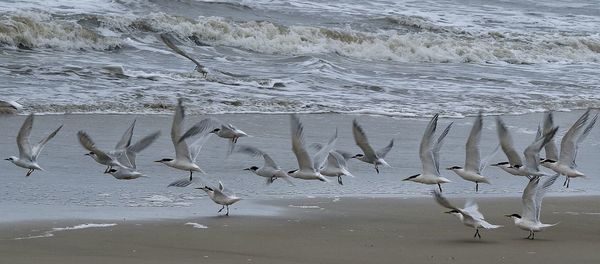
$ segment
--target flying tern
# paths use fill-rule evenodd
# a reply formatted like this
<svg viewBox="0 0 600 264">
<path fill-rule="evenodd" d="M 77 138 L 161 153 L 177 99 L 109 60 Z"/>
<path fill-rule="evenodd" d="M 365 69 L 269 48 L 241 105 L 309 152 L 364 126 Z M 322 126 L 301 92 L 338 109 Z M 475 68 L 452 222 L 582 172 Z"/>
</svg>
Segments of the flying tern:
<svg viewBox="0 0 600 264">
<path fill-rule="evenodd" d="M 542 176 L 536 176 L 532 177 L 523 192 L 522 199 L 523 206 L 522 215 L 516 213 L 504 216 L 511 217 L 514 221 L 514 224 L 521 229 L 529 231 L 529 235 L 526 239 L 535 239 L 535 232 L 539 232 L 545 229 L 557 225 L 555 224 L 543 224 L 540 220 L 540 214 L 542 201 L 547 190 L 551 187 L 560 174 L 555 174 L 555 175 L 543 178 L 548 178 L 540 186 L 539 183 Z"/>
<path fill-rule="evenodd" d="M 186 133 L 181 136 L 180 141 L 184 140 L 191 136 L 191 135 L 203 133 L 209 131 L 208 133 L 213 133 L 219 137 L 224 138 L 229 140 L 229 147 L 228 154 L 232 153 L 235 147 L 235 145 L 240 137 L 248 137 L 248 134 L 232 125 L 233 124 L 226 124 L 214 118 L 205 118 L 192 126 Z"/>
<path fill-rule="evenodd" d="M 89 151 L 86 155 L 91 157 L 98 163 L 107 166 L 105 173 L 109 172 L 112 166 L 117 166 L 121 165 L 118 161 L 121 156 L 123 155 L 126 148 L 130 146 L 136 121 L 135 119 L 132 123 L 124 133 L 121 138 L 112 151 L 106 152 L 96 148 L 94 143 L 86 132 L 80 131 L 82 134 L 78 133 L 78 135 L 80 142 L 85 149 Z"/>
<path fill-rule="evenodd" d="M 288 175 L 292 177 L 307 180 L 318 180 L 326 182 L 328 181 L 318 170 L 324 162 L 329 152 L 335 144 L 335 140 L 337 137 L 331 139 L 327 146 L 322 149 L 313 157 L 311 157 L 305 147 L 303 131 L 303 126 L 297 115 L 293 114 L 290 116 L 291 126 L 292 149 L 296 157 L 300 169 L 293 170 L 288 172 Z"/>
<path fill-rule="evenodd" d="M 451 170 L 465 180 L 475 182 L 475 190 L 478 191 L 478 185 L 480 182 L 490 184 L 489 180 L 481 174 L 486 167 L 493 156 L 495 156 L 499 149 L 499 146 L 489 155 L 482 160 L 480 158 L 480 152 L 479 148 L 481 139 L 481 133 L 483 125 L 483 118 L 481 113 L 479 113 L 474 122 L 466 144 L 466 155 L 464 168 L 459 166 L 453 166 L 446 169 Z"/>
<path fill-rule="evenodd" d="M 34 114 L 30 114 L 25 120 L 20 129 L 17 136 L 16 140 L 19 151 L 19 157 L 11 156 L 5 160 L 11 161 L 14 164 L 20 167 L 28 169 L 26 176 L 30 176 L 35 170 L 43 170 L 38 163 L 37 159 L 39 155 L 45 146 L 58 132 L 63 126 L 62 124 L 50 134 L 34 145 L 31 145 L 29 139 L 33 124 L 34 118 Z"/>
<path fill-rule="evenodd" d="M 479 228 L 489 229 L 493 229 L 498 228 L 503 226 L 500 225 L 494 225 L 489 223 L 485 221 L 484 216 L 480 213 L 478 209 L 478 205 L 471 200 L 467 200 L 464 208 L 459 208 L 452 205 L 447 199 L 443 197 L 441 193 L 437 191 L 433 191 L 434 198 L 438 204 L 446 208 L 450 209 L 452 210 L 445 213 L 454 215 L 465 225 L 476 229 L 474 237 L 482 238 L 479 232 Z"/>
<path fill-rule="evenodd" d="M 155 161 L 176 169 L 187 171 L 189 171 L 189 180 L 185 181 L 179 180 L 169 185 L 170 186 L 184 187 L 192 183 L 194 171 L 205 173 L 195 162 L 203 145 L 211 134 L 204 135 L 188 147 L 188 145 L 185 140 L 180 141 L 184 122 L 184 109 L 181 98 L 179 98 L 175 111 L 171 131 L 171 137 L 175 150 L 175 159 L 171 158 L 165 158 Z"/>
<path fill-rule="evenodd" d="M 444 140 L 448 133 L 453 123 L 450 123 L 439 136 L 436 142 L 433 142 L 433 138 L 436 130 L 438 118 L 438 114 L 435 114 L 429 123 L 425 131 L 420 144 L 420 149 L 419 153 L 422 165 L 422 173 L 411 176 L 402 180 L 404 181 L 412 181 L 425 184 L 437 184 L 441 193 L 442 189 L 441 184 L 451 182 L 451 181 L 446 178 L 440 176 L 439 165 L 439 152 Z"/>
<path fill-rule="evenodd" d="M 363 154 L 357 154 L 353 157 L 366 163 L 373 164 L 377 173 L 379 173 L 379 166 L 381 165 L 391 167 L 384 159 L 385 157 L 393 147 L 394 140 L 392 139 L 389 144 L 376 152 L 373 148 L 369 143 L 365 132 L 356 119 L 353 119 L 353 134 L 356 145 L 363 151 Z"/>
<path fill-rule="evenodd" d="M 557 153 L 556 146 L 548 148 L 549 142 L 546 146 L 546 158 L 541 161 L 541 164 L 545 167 L 549 168 L 561 175 L 565 175 L 565 181 L 562 185 L 569 188 L 570 178 L 585 177 L 584 173 L 577 170 L 577 165 L 575 161 L 577 154 L 579 145 L 587 136 L 591 131 L 599 115 L 597 113 L 588 124 L 585 128 L 584 126 L 589 118 L 590 110 L 587 110 L 571 127 L 563 137 L 561 141 L 560 156 Z M 546 130 L 547 126 L 552 126 L 553 122 L 552 112 L 546 114 L 544 121 L 544 130 Z M 551 142 L 553 146 L 555 144 Z"/>
<path fill-rule="evenodd" d="M 288 183 L 293 184 L 289 179 L 290 177 L 286 172 L 282 170 L 270 156 L 265 152 L 255 147 L 249 146 L 244 146 L 237 147 L 237 152 L 244 153 L 253 156 L 260 156 L 264 159 L 264 163 L 262 167 L 252 166 L 248 168 L 244 169 L 250 171 L 258 176 L 265 177 L 267 184 L 271 184 L 274 181 L 279 178 L 286 180 Z"/>
</svg>

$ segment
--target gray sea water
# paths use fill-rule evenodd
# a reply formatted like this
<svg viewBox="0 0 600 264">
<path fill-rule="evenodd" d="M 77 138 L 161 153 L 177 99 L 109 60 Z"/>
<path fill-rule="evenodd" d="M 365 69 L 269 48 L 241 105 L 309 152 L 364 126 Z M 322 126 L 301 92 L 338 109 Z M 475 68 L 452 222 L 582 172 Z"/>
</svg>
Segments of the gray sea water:
<svg viewBox="0 0 600 264">
<path fill-rule="evenodd" d="M 272 214 L 281 212 L 283 208 L 261 206 L 255 201 L 300 198 L 297 202 L 290 202 L 288 210 L 319 210 L 318 204 L 311 203 L 310 198 L 329 198 L 334 201 L 348 197 L 429 197 L 431 190 L 437 187 L 400 180 L 422 171 L 418 153 L 419 142 L 428 120 L 365 115 L 313 114 L 300 116 L 305 128 L 306 143 L 326 142 L 334 132 L 335 128 L 339 129 L 338 149 L 360 153 L 352 138 L 351 125 L 355 117 L 362 124 L 373 146 L 377 149 L 386 145 L 393 138 L 396 144 L 386 158 L 392 168 L 382 168 L 378 175 L 371 165 L 355 160 L 349 160 L 350 171 L 357 177 L 344 179 L 344 186 L 338 185 L 333 177 L 331 182 L 294 180 L 292 187 L 280 179 L 267 186 L 264 179 L 242 169 L 255 165 L 262 166 L 262 159 L 239 154 L 226 157 L 227 141 L 213 136 L 202 149 L 198 163 L 208 174 L 196 174 L 197 182 L 186 188 L 166 187 L 171 182 L 188 176 L 187 172 L 173 169 L 153 161 L 174 156 L 174 151 L 169 135 L 172 117 L 168 115 L 97 115 L 48 115 L 36 117 L 32 137 L 33 143 L 60 124 L 64 124 L 64 128 L 46 147 L 38 160 L 46 171 L 36 171 L 29 177 L 25 177 L 26 170 L 3 160 L 0 164 L 0 222 L 47 219 L 104 219 L 177 218 L 200 216 L 214 216 L 220 207 L 212 203 L 202 191 L 192 188 L 206 185 L 215 186 L 220 180 L 228 188 L 244 199 L 232 207 L 232 214 Z M 137 158 L 138 169 L 148 177 L 124 182 L 102 173 L 105 168 L 88 157 L 77 141 L 76 132 L 83 129 L 87 131 L 101 149 L 111 149 L 134 118 L 138 118 L 133 141 L 157 130 L 162 130 L 162 136 Z M 239 139 L 238 143 L 259 147 L 271 155 L 284 170 L 292 170 L 298 166 L 291 150 L 289 115 L 227 114 L 214 116 L 224 121 L 234 123 L 253 137 Z M 442 169 L 441 174 L 454 182 L 443 185 L 445 195 L 452 197 L 519 197 L 527 182 L 526 178 L 513 176 L 491 166 L 485 172 L 492 184 L 481 184 L 479 193 L 475 192 L 474 184 L 463 180 L 450 171 Z M 568 189 L 561 186 L 564 179 L 560 178 L 548 194 L 554 196 L 600 195 L 600 165 L 597 161 L 600 156 L 600 133 L 596 128 L 581 147 L 577 161 L 580 170 L 589 176 L 585 179 L 573 179 Z M 441 118 L 439 127 L 455 122 L 440 153 L 440 166 L 444 168 L 464 164 L 464 145 L 472 123 L 471 119 Z M 534 139 L 536 126 L 541 120 L 541 114 L 504 117 L 512 133 L 519 152 Z M 19 153 L 14 138 L 25 116 L 0 117 L 0 159 Z M 491 152 L 498 142 L 492 116 L 484 120 L 481 149 L 484 156 Z M 556 123 L 561 127 L 558 137 L 562 137 L 567 127 L 580 115 L 581 111 L 555 114 Z M 506 157 L 500 152 L 492 162 L 504 161 Z M 188 124 L 206 116 L 188 116 Z"/>
<path fill-rule="evenodd" d="M 275 112 L 334 113 L 364 113 L 411 117 L 424 117 L 439 112 L 444 116 L 460 117 L 474 114 L 480 110 L 490 114 L 541 112 L 546 109 L 569 110 L 600 106 L 599 89 L 600 36 L 597 26 L 600 22 L 600 2 L 592 0 L 563 1 L 559 0 L 536 1 L 524 0 L 484 1 L 472 0 L 444 1 L 366 1 L 352 0 L 330 1 L 313 0 L 295 1 L 254 0 L 250 1 L 148 0 L 76 0 L 26 1 L 0 0 L 0 97 L 18 100 L 27 110 L 42 113 L 166 113 L 179 93 L 190 100 L 189 111 L 196 113 L 271 113 Z M 194 70 L 190 61 L 170 51 L 156 36 L 161 33 L 170 33 L 179 46 L 207 66 L 212 72 L 205 78 Z"/>
<path fill-rule="evenodd" d="M 189 114 L 214 114 L 255 136 L 239 141 L 266 149 L 285 168 L 293 169 L 296 165 L 289 147 L 289 123 L 287 115 L 261 115 L 277 113 L 326 113 L 322 115 L 303 115 L 308 142 L 324 142 L 337 126 L 340 130 L 340 148 L 358 152 L 350 134 L 351 120 L 358 116 L 375 146 L 382 146 L 394 137 L 397 143 L 387 159 L 394 168 L 384 168 L 378 176 L 370 166 L 352 160 L 349 168 L 358 177 L 346 180 L 344 186 L 302 181 L 291 187 L 279 181 L 270 186 L 242 169 L 262 162 L 238 154 L 225 159 L 224 142 L 215 138 L 209 142 L 199 163 L 209 172 L 201 179 L 211 185 L 220 180 L 247 200 L 299 197 L 384 196 L 404 197 L 429 195 L 430 187 L 399 180 L 420 171 L 417 148 L 425 123 L 435 113 L 441 113 L 441 123 L 456 122 L 442 153 L 442 166 L 462 165 L 464 144 L 472 115 L 482 110 L 485 115 L 506 115 L 520 147 L 531 141 L 543 110 L 560 110 L 556 117 L 562 132 L 587 107 L 600 107 L 600 3 L 591 0 L 505 1 L 402 1 L 380 0 L 301 1 L 91 0 L 0 0 L 0 100 L 16 100 L 25 107 L 21 113 L 38 112 L 33 135 L 37 139 L 62 122 L 66 126 L 51 143 L 39 160 L 47 170 L 25 179 L 23 170 L 7 162 L 0 165 L 0 221 L 70 218 L 147 218 L 182 217 L 200 214 L 212 215 L 217 208 L 198 190 L 166 188 L 168 183 L 185 175 L 151 161 L 173 155 L 168 134 L 173 106 L 178 96 L 183 97 Z M 139 119 L 135 137 L 159 129 L 164 133 L 158 142 L 139 156 L 139 164 L 150 178 L 121 182 L 101 173 L 102 168 L 84 156 L 74 134 L 84 128 L 102 147 L 111 148 L 134 117 Z M 556 187 L 552 195 L 599 195 L 598 132 L 593 131 L 578 155 L 580 169 L 590 175 L 589 179 L 574 181 L 570 189 Z M 448 195 L 519 196 L 525 182 L 492 168 L 486 172 L 494 183 L 475 195 L 472 185 L 445 171 L 454 182 L 444 187 Z M 17 153 L 14 138 L 25 116 L 1 116 L 0 121 L 0 154 L 4 158 Z M 156 36 L 168 32 L 177 45 L 209 68 L 206 78 L 193 70 L 195 64 L 169 50 Z M 484 133 L 484 154 L 491 150 L 496 141 L 492 119 L 487 117 Z M 267 213 L 271 211 L 255 205 L 252 213 Z"/>
</svg>

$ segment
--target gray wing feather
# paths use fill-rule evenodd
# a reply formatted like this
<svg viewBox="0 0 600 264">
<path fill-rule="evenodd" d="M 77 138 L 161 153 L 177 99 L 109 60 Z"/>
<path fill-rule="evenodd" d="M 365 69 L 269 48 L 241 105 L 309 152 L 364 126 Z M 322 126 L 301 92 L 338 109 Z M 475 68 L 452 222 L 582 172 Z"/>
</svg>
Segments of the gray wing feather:
<svg viewBox="0 0 600 264">
<path fill-rule="evenodd" d="M 133 134 L 133 131 L 136 123 L 136 119 L 134 119 L 132 123 L 126 131 L 125 131 L 120 140 L 116 145 L 115 148 L 115 150 L 121 150 L 126 148 L 129 146 L 130 146 Z"/>
<path fill-rule="evenodd" d="M 39 142 L 35 145 L 33 146 L 31 151 L 33 161 L 34 160 L 36 160 L 38 156 L 41 152 L 45 146 L 48 142 L 50 140 L 54 137 L 56 136 L 56 135 L 63 126 L 64 125 L 61 125 L 55 130 L 45 138 L 44 138 Z"/>
</svg>

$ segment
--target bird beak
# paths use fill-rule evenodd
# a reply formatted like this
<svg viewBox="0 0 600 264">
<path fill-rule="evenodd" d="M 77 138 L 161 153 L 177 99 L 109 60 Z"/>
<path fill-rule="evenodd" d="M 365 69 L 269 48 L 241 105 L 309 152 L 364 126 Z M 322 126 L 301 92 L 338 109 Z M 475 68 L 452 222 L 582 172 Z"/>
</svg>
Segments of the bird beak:
<svg viewBox="0 0 600 264">
<path fill-rule="evenodd" d="M 451 211 L 448 211 L 443 213 L 450 214 L 453 212 Z"/>
<path fill-rule="evenodd" d="M 83 155 L 87 156 L 91 156 L 90 155 L 89 153 L 87 153 Z"/>
<path fill-rule="evenodd" d="M 249 172 L 250 168 L 246 168 L 242 170 L 248 170 Z"/>
<path fill-rule="evenodd" d="M 453 168 L 452 167 L 448 167 L 448 168 L 445 169 L 447 170 L 452 170 Z"/>
<path fill-rule="evenodd" d="M 490 166 L 499 166 L 499 164 L 490 164 Z"/>
<path fill-rule="evenodd" d="M 162 162 L 162 160 L 157 160 L 159 161 L 153 161 L 156 162 Z"/>
<path fill-rule="evenodd" d="M 7 158 L 5 159 L 3 159 L 9 161 L 11 159 Z"/>
<path fill-rule="evenodd" d="M 407 181 L 411 178 L 409 177 L 402 180 L 403 181 Z"/>
<path fill-rule="evenodd" d="M 506 217 L 511 217 L 513 215 L 503 215 Z"/>
</svg>

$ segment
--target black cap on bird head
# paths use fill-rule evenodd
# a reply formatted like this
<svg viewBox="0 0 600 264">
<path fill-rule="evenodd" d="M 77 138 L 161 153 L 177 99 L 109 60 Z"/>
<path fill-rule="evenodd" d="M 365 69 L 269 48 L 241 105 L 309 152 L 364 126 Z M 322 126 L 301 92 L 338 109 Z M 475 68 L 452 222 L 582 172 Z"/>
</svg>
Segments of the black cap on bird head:
<svg viewBox="0 0 600 264">
<path fill-rule="evenodd" d="M 243 170 L 255 171 L 259 169 L 257 166 L 252 166 L 250 167 Z"/>
</svg>

